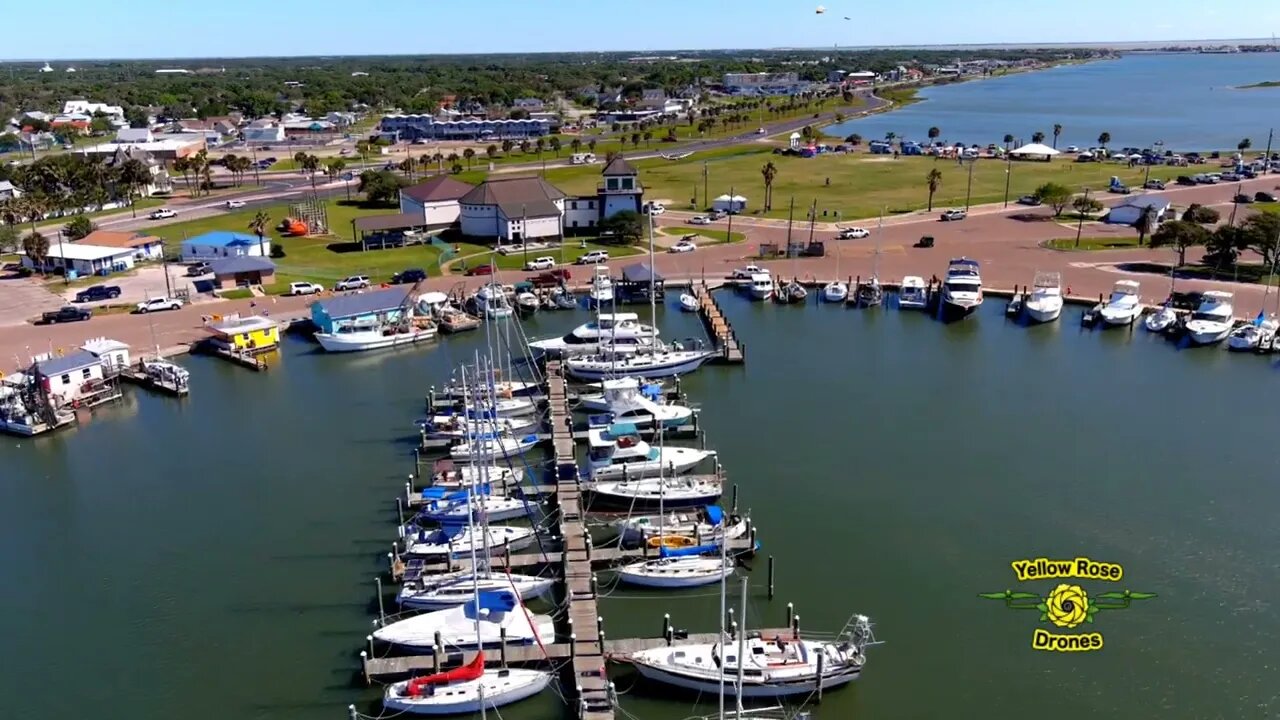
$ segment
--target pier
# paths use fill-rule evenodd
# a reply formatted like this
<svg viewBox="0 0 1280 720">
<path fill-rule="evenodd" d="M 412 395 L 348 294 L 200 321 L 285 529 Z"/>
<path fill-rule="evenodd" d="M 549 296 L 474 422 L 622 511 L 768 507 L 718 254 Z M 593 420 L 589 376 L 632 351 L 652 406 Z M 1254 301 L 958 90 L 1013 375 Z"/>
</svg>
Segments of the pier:
<svg viewBox="0 0 1280 720">
<path fill-rule="evenodd" d="M 743 364 L 745 360 L 745 347 L 738 338 L 726 318 L 718 302 L 703 279 L 691 282 L 692 293 L 698 302 L 698 311 L 713 341 L 721 353 L 720 361 L 726 364 Z"/>
</svg>

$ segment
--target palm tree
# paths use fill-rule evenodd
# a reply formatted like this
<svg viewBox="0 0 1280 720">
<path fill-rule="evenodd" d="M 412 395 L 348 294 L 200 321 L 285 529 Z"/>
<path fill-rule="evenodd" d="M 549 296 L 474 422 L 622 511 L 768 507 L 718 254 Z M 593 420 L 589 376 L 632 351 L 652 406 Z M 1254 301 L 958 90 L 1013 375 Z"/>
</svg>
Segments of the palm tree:
<svg viewBox="0 0 1280 720">
<path fill-rule="evenodd" d="M 1238 143 L 1237 147 L 1239 151 L 1243 152 L 1251 147 L 1251 138 L 1244 138 Z"/>
<path fill-rule="evenodd" d="M 120 167 L 120 180 L 126 191 L 128 201 L 132 209 L 133 218 L 136 218 L 136 206 L 134 202 L 134 196 L 139 193 L 152 182 L 152 175 L 150 169 L 142 162 L 134 158 L 129 158 Z"/>
<path fill-rule="evenodd" d="M 535 142 L 535 146 L 537 154 L 538 154 L 540 158 L 546 146 L 546 142 L 544 138 L 538 137 Z"/>
<path fill-rule="evenodd" d="M 890 131 L 885 134 L 885 138 L 889 143 L 893 142 L 896 137 L 896 132 Z"/>
<path fill-rule="evenodd" d="M 940 128 L 934 126 L 929 128 L 927 134 L 928 138 L 932 141 L 936 140 L 940 135 Z"/>
<path fill-rule="evenodd" d="M 190 192 L 191 187 L 188 175 L 192 169 L 192 163 L 190 158 L 185 156 L 176 158 L 173 163 L 173 170 L 180 173 L 182 175 L 184 183 Z"/>
<path fill-rule="evenodd" d="M 522 154 L 528 154 L 532 146 L 530 142 L 526 139 L 519 142 L 519 148 Z"/>
<path fill-rule="evenodd" d="M 1056 122 L 1053 126 L 1053 147 L 1056 149 L 1057 142 L 1063 128 L 1062 124 L 1056 124 Z"/>
<path fill-rule="evenodd" d="M 403 173 L 411 182 L 413 178 L 413 173 L 417 163 L 411 156 L 401 161 L 396 167 Z"/>
<path fill-rule="evenodd" d="M 582 146 L 582 142 L 580 138 L 575 137 L 571 140 L 570 145 L 571 149 L 575 154 L 579 153 Z"/>
<path fill-rule="evenodd" d="M 1040 131 L 1036 131 L 1032 136 L 1032 143 L 1041 143 L 1046 138 L 1045 133 Z"/>
<path fill-rule="evenodd" d="M 940 187 L 942 183 L 942 174 L 937 168 L 933 168 L 929 172 L 926 177 L 929 194 L 928 199 L 928 211 L 932 212 L 932 203 L 934 195 Z"/>
<path fill-rule="evenodd" d="M 313 190 L 315 187 L 315 177 L 321 166 L 320 158 L 314 155 L 307 154 L 303 154 L 303 158 L 299 162 L 303 170 L 309 174 L 311 183 Z"/>
<path fill-rule="evenodd" d="M 504 139 L 502 142 L 502 151 L 504 154 L 508 154 L 511 152 L 515 145 L 514 141 L 510 139 Z"/>
<path fill-rule="evenodd" d="M 1107 145 L 1111 140 L 1111 135 L 1105 131 L 1100 134 L 1098 138 L 1098 142 L 1102 149 L 1105 150 Z"/>
<path fill-rule="evenodd" d="M 777 169 L 773 162 L 769 161 L 762 167 L 761 171 L 764 183 L 765 189 L 764 208 L 766 212 L 771 210 L 772 190 L 772 186 L 777 174 Z"/>
<path fill-rule="evenodd" d="M 651 147 L 651 142 L 654 134 L 651 130 L 645 130 L 642 135 L 647 147 Z"/>
<path fill-rule="evenodd" d="M 557 136 L 550 139 L 549 144 L 552 150 L 555 154 L 557 158 L 560 156 L 560 152 L 562 148 L 562 143 L 561 139 Z"/>
<path fill-rule="evenodd" d="M 1006 133 L 1003 138 L 1004 143 L 1006 152 L 1009 150 L 1011 145 L 1014 141 L 1014 137 L 1012 134 Z"/>
<path fill-rule="evenodd" d="M 492 160 L 497 156 L 498 152 L 498 148 L 495 144 L 490 144 L 486 149 L 486 153 L 489 159 Z"/>
<path fill-rule="evenodd" d="M 632 145 L 637 149 L 642 135 L 638 132 L 632 132 L 630 137 Z"/>
<path fill-rule="evenodd" d="M 326 175 L 330 180 L 335 180 L 342 172 L 346 168 L 346 163 L 344 159 L 340 157 L 331 158 L 326 161 L 324 166 Z"/>
<path fill-rule="evenodd" d="M 594 153 L 597 145 L 597 141 L 594 138 L 590 140 L 589 139 L 588 144 L 589 152 Z"/>
<path fill-rule="evenodd" d="M 259 209 L 247 227 L 259 238 L 260 252 L 264 258 L 267 254 L 265 247 L 265 235 L 270 225 L 270 218 L 265 211 Z"/>
<path fill-rule="evenodd" d="M 463 152 L 463 156 L 466 160 L 468 169 L 472 169 L 472 160 L 476 154 L 474 149 L 470 147 L 466 147 Z"/>
</svg>

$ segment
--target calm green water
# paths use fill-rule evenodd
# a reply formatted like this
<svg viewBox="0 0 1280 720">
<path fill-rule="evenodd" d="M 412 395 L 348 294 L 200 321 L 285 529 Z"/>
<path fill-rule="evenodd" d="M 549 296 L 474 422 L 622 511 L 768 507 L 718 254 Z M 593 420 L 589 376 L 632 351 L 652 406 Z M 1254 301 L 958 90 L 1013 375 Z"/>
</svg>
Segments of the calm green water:
<svg viewBox="0 0 1280 720">
<path fill-rule="evenodd" d="M 704 407 L 704 425 L 778 564 L 778 598 L 764 597 L 762 560 L 752 576 L 750 624 L 779 626 L 791 600 L 806 628 L 836 630 L 854 610 L 873 616 L 881 640 L 857 685 L 827 695 L 818 718 L 927 718 L 1034 713 L 1041 718 L 1117 717 L 1266 718 L 1280 714 L 1280 618 L 1271 601 L 1280 590 L 1277 466 L 1273 433 L 1280 416 L 1272 391 L 1276 371 L 1267 359 L 1210 350 L 1182 351 L 1140 332 L 1080 332 L 1073 310 L 1060 325 L 1024 329 L 1004 322 L 996 302 L 963 324 L 943 325 L 915 313 L 765 306 L 726 297 L 725 308 L 748 349 L 746 368 L 708 367 L 685 381 L 689 396 Z M 127 402 L 73 431 L 34 441 L 0 440 L 0 637 L 6 638 L 5 672 L 0 673 L 0 717 L 228 720 L 342 718 L 349 702 L 376 713 L 376 694 L 355 682 L 356 657 L 375 613 L 372 577 L 383 568 L 395 521 L 393 498 L 411 467 L 409 436 L 425 390 L 484 340 L 475 337 L 446 339 L 431 350 L 335 358 L 291 340 L 281 369 L 261 376 L 211 359 L 188 358 L 195 393 L 186 403 L 130 390 Z M 1160 593 L 1155 600 L 1098 619 L 1107 647 L 1091 654 L 1042 654 L 1029 649 L 1035 614 L 1012 611 L 975 595 L 1016 586 L 1008 562 L 1040 555 L 1105 559 L 1125 564 L 1124 588 Z M 686 598 L 625 592 L 601 605 L 610 637 L 657 633 L 665 611 L 679 628 L 714 630 L 718 603 L 714 590 Z M 620 675 L 624 706 L 646 720 L 673 720 L 714 709 L 714 698 L 673 697 Z M 552 694 L 502 713 L 516 720 L 558 717 L 557 699 Z M 529 334 L 553 334 L 586 319 L 583 313 L 538 318 Z M 672 312 L 660 320 L 671 338 L 697 332 L 695 319 Z M 1027 583 L 1026 591 L 1047 592 L 1054 583 Z"/>
</svg>

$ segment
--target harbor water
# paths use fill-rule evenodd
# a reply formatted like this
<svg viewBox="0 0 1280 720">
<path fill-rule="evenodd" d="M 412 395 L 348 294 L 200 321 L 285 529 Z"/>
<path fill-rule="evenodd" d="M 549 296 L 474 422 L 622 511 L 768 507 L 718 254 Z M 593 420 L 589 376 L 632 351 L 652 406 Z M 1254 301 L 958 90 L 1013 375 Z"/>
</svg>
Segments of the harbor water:
<svg viewBox="0 0 1280 720">
<path fill-rule="evenodd" d="M 1050 145 L 1054 123 L 1064 126 L 1057 146 L 1093 147 L 1102 131 L 1110 133 L 1113 146 L 1150 147 L 1159 140 L 1169 150 L 1234 150 L 1242 138 L 1250 138 L 1255 151 L 1265 150 L 1268 132 L 1280 115 L 1280 88 L 1237 89 L 1254 83 L 1280 80 L 1280 53 L 1211 54 L 1132 54 L 1118 59 L 924 88 L 918 95 L 923 101 L 889 113 L 849 121 L 824 129 L 827 134 L 843 138 L 854 132 L 871 141 L 893 131 L 898 137 L 925 143 L 930 126 L 941 129 L 940 141 L 1001 145 L 1005 133 L 1013 134 L 1019 144 L 1031 142 L 1033 132 L 1044 132 Z"/>
<path fill-rule="evenodd" d="M 1273 360 L 1212 349 L 1183 350 L 1142 330 L 1080 330 L 1078 309 L 1068 308 L 1059 324 L 1027 328 L 1004 320 L 1002 303 L 990 299 L 976 316 L 952 325 L 898 310 L 773 306 L 723 294 L 722 305 L 748 352 L 745 367 L 706 367 L 683 382 L 713 446 L 759 528 L 763 548 L 750 575 L 749 627 L 779 627 L 793 602 L 803 630 L 838 630 L 854 611 L 872 616 L 880 640 L 857 684 L 827 693 L 815 717 L 876 719 L 984 716 L 1266 718 L 1279 714 L 1280 618 L 1270 601 L 1280 590 L 1277 462 L 1272 451 L 1280 408 L 1272 399 Z M 483 331 L 404 351 L 333 357 L 291 337 L 278 368 L 257 374 L 212 358 L 186 357 L 193 394 L 184 402 L 127 388 L 125 403 L 102 410 L 82 426 L 39 439 L 0 440 L 1 630 L 8 656 L 0 680 L 0 717 L 221 720 L 340 720 L 349 704 L 376 716 L 378 695 L 358 678 L 358 654 L 378 612 L 373 589 L 394 537 L 396 493 L 403 491 L 425 390 L 484 345 Z M 1159 596 L 1097 618 L 1105 649 L 1089 653 L 1040 653 L 1030 648 L 1037 617 L 977 596 L 1010 588 L 1046 593 L 1054 583 L 1017 583 L 1009 563 L 1020 558 L 1081 556 L 1123 564 L 1125 577 L 1116 587 Z M 665 612 L 676 627 L 705 632 L 717 627 L 718 593 L 715 587 L 682 594 L 616 590 L 600 604 L 609 638 L 658 634 Z M 642 720 L 672 720 L 715 712 L 716 702 L 645 685 L 619 670 L 622 707 Z M 554 692 L 501 712 L 509 720 L 567 716 Z M 588 318 L 579 312 L 542 315 L 525 324 L 530 336 L 557 335 Z M 696 317 L 670 309 L 658 318 L 668 339 L 702 333 Z M 765 595 L 765 555 L 777 560 L 777 597 Z"/>
</svg>

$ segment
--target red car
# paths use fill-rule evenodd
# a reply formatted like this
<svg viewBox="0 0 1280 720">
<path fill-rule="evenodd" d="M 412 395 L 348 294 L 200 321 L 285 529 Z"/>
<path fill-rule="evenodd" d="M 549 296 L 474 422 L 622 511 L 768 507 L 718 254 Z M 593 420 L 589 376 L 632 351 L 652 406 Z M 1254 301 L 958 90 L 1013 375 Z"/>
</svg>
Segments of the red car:
<svg viewBox="0 0 1280 720">
<path fill-rule="evenodd" d="M 571 273 L 569 269 L 565 268 L 559 268 L 538 274 L 530 279 L 534 286 L 539 288 L 548 287 L 554 287 L 568 282 L 571 277 Z"/>
<path fill-rule="evenodd" d="M 488 264 L 480 265 L 467 269 L 465 273 L 466 276 L 473 276 L 492 275 L 494 271 L 493 266 Z"/>
</svg>

